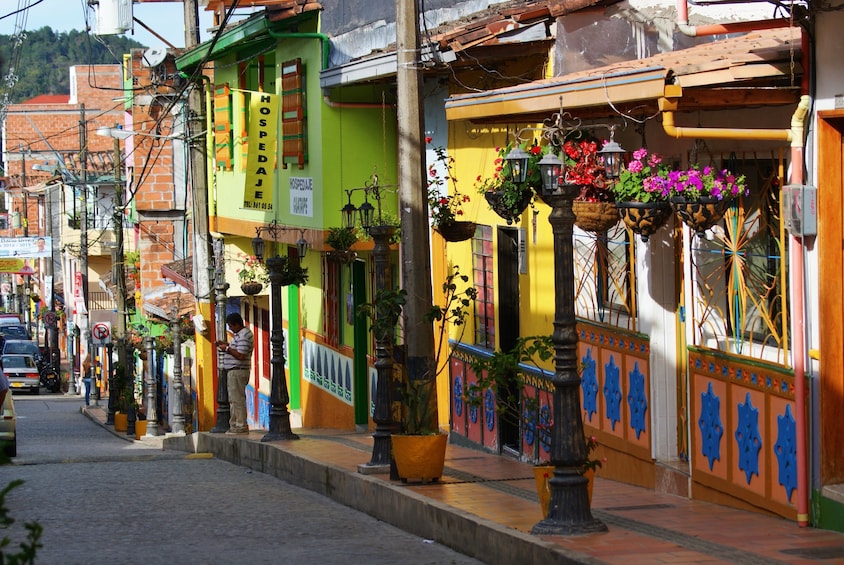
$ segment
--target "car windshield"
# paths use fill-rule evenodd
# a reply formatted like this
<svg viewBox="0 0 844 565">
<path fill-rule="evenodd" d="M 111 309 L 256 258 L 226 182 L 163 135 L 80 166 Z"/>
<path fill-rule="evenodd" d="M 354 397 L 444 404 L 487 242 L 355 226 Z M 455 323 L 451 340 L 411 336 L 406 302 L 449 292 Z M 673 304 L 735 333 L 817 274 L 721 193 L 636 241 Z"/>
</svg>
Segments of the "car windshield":
<svg viewBox="0 0 844 565">
<path fill-rule="evenodd" d="M 0 331 L 4 336 L 11 337 L 11 336 L 18 337 L 22 337 L 27 338 L 28 336 L 27 331 L 21 326 L 0 326 Z"/>
<path fill-rule="evenodd" d="M 7 341 L 3 350 L 3 354 L 26 354 L 30 355 L 38 353 L 38 347 L 34 342 L 18 341 Z"/>
<path fill-rule="evenodd" d="M 19 368 L 36 368 L 35 362 L 33 358 L 29 356 L 16 355 L 4 356 L 2 358 L 4 369 Z"/>
</svg>

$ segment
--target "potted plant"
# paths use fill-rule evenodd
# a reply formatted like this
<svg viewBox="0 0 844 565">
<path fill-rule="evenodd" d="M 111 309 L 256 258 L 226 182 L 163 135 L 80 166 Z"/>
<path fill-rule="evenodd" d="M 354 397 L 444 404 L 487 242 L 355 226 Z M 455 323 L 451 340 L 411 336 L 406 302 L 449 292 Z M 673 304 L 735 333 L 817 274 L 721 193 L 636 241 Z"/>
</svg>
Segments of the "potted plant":
<svg viewBox="0 0 844 565">
<path fill-rule="evenodd" d="M 309 277 L 308 273 L 308 269 L 301 266 L 298 260 L 293 261 L 287 256 L 281 256 L 271 259 L 279 262 L 279 270 L 281 274 L 280 286 L 301 286 L 307 283 Z"/>
<path fill-rule="evenodd" d="M 358 240 L 357 232 L 355 228 L 339 227 L 330 227 L 326 239 L 326 244 L 330 246 L 332 250 L 326 252 L 326 257 L 331 260 L 341 263 L 348 263 L 354 260 L 357 255 L 351 248 Z"/>
<path fill-rule="evenodd" d="M 528 206 L 533 206 L 533 201 L 537 191 L 541 190 L 541 176 L 538 164 L 543 155 L 543 149 L 537 144 L 521 144 L 522 149 L 531 156 L 528 162 L 526 182 L 522 185 L 518 185 L 510 180 L 510 167 L 505 158 L 513 147 L 512 143 L 504 147 L 497 148 L 498 156 L 495 161 L 495 173 L 491 179 L 478 180 L 477 188 L 487 201 L 491 209 L 504 219 L 508 225 L 519 220 L 520 216 Z"/>
<path fill-rule="evenodd" d="M 475 234 L 476 223 L 460 219 L 464 216 L 463 204 L 470 201 L 470 197 L 459 192 L 456 185 L 457 180 L 453 175 L 453 168 L 454 158 L 446 154 L 446 149 L 442 146 L 434 148 L 436 156 L 435 162 L 430 164 L 428 169 L 429 177 L 427 190 L 429 209 L 432 227 L 448 241 L 455 242 L 468 240 Z M 450 180 L 454 190 L 449 193 L 448 186 Z M 430 143 L 431 137 L 425 140 Z"/>
<path fill-rule="evenodd" d="M 554 466 L 549 463 L 541 462 L 534 466 L 534 476 L 543 518 L 548 515 L 551 491 L 549 481 L 553 476 Z M 580 471 L 588 480 L 587 490 L 588 500 L 591 505 L 594 483 L 594 479 L 597 469 L 601 468 L 606 458 L 600 458 L 589 456 L 598 448 L 599 444 L 595 436 L 585 436 L 585 440 L 587 451 L 587 459 Z"/>
<path fill-rule="evenodd" d="M 460 289 L 458 284 L 468 284 L 469 277 L 460 273 L 459 266 L 455 266 L 442 285 L 444 306 L 433 305 L 425 317 L 427 321 L 439 323 L 439 331 L 435 346 L 435 354 L 428 373 L 421 379 L 410 379 L 403 375 L 398 377 L 397 388 L 401 401 L 400 433 L 392 435 L 392 449 L 399 476 L 402 480 L 417 479 L 424 481 L 437 481 L 442 474 L 448 437 L 446 433 L 441 433 L 436 423 L 436 378 L 449 364 L 454 349 L 448 345 L 447 332 L 450 326 L 459 327 L 461 331 L 456 341 L 461 341 L 477 292 L 471 285 Z M 386 339 L 391 341 L 402 314 L 406 293 L 405 289 L 393 290 L 379 290 L 373 303 L 362 305 L 360 311 L 371 319 L 371 328 L 377 340 Z"/>
<path fill-rule="evenodd" d="M 533 421 L 533 416 L 539 412 L 538 400 L 523 395 L 524 382 L 519 378 L 522 363 L 536 366 L 542 374 L 547 375 L 542 365 L 552 359 L 555 353 L 552 338 L 545 335 L 518 337 L 514 346 L 508 351 L 498 350 L 488 357 L 473 357 L 470 364 L 477 381 L 468 385 L 463 392 L 463 399 L 467 406 L 486 409 L 488 400 L 486 392 L 491 391 L 495 401 L 493 408 L 499 416 L 510 417 L 521 421 L 524 428 L 535 425 L 537 437 L 551 444 L 553 421 Z M 548 498 L 550 491 L 547 481 L 553 476 L 554 466 L 546 462 L 540 462 L 535 465 L 534 474 L 543 511 L 543 517 L 547 515 Z M 589 479 L 588 491 L 591 499 L 592 480 L 596 469 L 602 466 L 602 460 L 589 456 L 579 471 Z M 587 453 L 591 453 L 598 445 L 597 438 L 585 435 Z"/>
<path fill-rule="evenodd" d="M 667 194 L 668 198 L 681 220 L 696 232 L 702 232 L 711 227 L 721 219 L 735 198 L 748 193 L 745 175 L 738 176 L 725 169 L 719 169 L 709 166 L 700 167 L 696 164 L 687 169 L 671 171 L 664 177 L 656 179 L 662 187 L 663 194 Z"/>
<path fill-rule="evenodd" d="M 619 218 L 614 195 L 605 175 L 605 170 L 598 158 L 598 141 L 591 139 L 577 141 L 569 140 L 564 143 L 562 149 L 563 160 L 566 166 L 566 182 L 578 185 L 581 190 L 573 202 L 573 211 L 575 215 L 575 224 L 585 231 L 604 233 L 617 223 Z"/>
<path fill-rule="evenodd" d="M 238 257 L 243 266 L 236 270 L 241 286 L 243 293 L 249 295 L 253 295 L 259 293 L 262 289 L 264 284 L 269 283 L 269 278 L 266 267 L 263 262 L 253 255 L 248 255 L 241 253 Z"/>
<path fill-rule="evenodd" d="M 622 171 L 618 180 L 613 187 L 613 191 L 621 217 L 627 227 L 641 236 L 644 242 L 665 223 L 671 213 L 671 209 L 663 189 L 662 179 L 667 177 L 668 169 L 664 164 L 661 156 L 656 153 L 649 153 L 647 149 L 642 148 L 632 153 L 632 158 Z"/>
</svg>

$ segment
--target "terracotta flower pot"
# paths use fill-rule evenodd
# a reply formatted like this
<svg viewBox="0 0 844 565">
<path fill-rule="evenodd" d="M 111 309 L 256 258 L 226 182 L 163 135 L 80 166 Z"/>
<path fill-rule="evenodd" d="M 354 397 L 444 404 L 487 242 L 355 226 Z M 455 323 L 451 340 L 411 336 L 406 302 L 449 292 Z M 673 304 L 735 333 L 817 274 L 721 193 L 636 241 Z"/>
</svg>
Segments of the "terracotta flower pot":
<svg viewBox="0 0 844 565">
<path fill-rule="evenodd" d="M 417 479 L 423 482 L 437 482 L 443 473 L 448 434 L 416 435 L 393 434 L 391 437 L 393 453 L 395 459 L 399 477 L 405 482 L 410 479 Z"/>
</svg>

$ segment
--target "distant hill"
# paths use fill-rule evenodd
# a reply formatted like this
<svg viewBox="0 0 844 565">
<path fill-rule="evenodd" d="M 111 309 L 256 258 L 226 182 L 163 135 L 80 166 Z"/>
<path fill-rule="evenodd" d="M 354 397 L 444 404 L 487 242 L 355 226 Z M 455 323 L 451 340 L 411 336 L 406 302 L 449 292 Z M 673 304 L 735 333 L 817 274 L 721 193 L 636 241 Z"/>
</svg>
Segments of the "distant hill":
<svg viewBox="0 0 844 565">
<path fill-rule="evenodd" d="M 26 36 L 18 52 L 20 58 L 16 61 L 12 60 L 13 46 L 12 36 L 0 35 L 0 93 L 7 94 L 9 87 L 7 77 L 10 67 L 14 67 L 14 73 L 19 78 L 10 93 L 10 103 L 19 103 L 43 94 L 69 94 L 69 75 L 68 68 L 75 65 L 96 64 L 121 64 L 123 55 L 134 48 L 145 47 L 136 41 L 122 36 L 108 36 L 96 37 L 81 31 L 75 31 L 55 33 L 50 27 L 44 27 L 38 30 L 25 32 Z"/>
</svg>

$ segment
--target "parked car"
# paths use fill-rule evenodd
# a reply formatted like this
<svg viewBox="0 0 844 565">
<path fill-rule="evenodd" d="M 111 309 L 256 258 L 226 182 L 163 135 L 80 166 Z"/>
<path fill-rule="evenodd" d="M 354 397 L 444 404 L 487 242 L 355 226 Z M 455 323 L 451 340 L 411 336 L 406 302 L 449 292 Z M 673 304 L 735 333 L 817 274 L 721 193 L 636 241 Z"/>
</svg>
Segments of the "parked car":
<svg viewBox="0 0 844 565">
<path fill-rule="evenodd" d="M 19 325 L 0 325 L 0 334 L 3 338 L 7 339 L 30 340 L 31 336 L 25 326 L 17 324 Z"/>
<path fill-rule="evenodd" d="M 40 372 L 44 367 L 45 359 L 39 346 L 33 340 L 7 339 L 2 346 L 2 350 L 0 354 L 12 354 L 31 355 L 35 359 Z"/>
<path fill-rule="evenodd" d="M 4 452 L 7 457 L 16 457 L 16 414 L 14 402 L 12 394 L 7 393 L 4 400 L 0 414 L 0 443 Z"/>
<path fill-rule="evenodd" d="M 29 390 L 36 394 L 40 393 L 40 376 L 35 359 L 30 355 L 6 354 L 2 356 L 3 369 L 10 382 L 12 391 Z"/>
<path fill-rule="evenodd" d="M 18 314 L 0 314 L 0 326 L 5 325 L 22 325 L 22 322 Z"/>
</svg>

